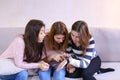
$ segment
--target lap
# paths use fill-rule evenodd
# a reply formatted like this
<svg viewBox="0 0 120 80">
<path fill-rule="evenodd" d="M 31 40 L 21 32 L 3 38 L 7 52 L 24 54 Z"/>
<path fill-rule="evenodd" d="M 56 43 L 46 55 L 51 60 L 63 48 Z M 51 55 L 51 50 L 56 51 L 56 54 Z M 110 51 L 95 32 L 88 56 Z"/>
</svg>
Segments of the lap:
<svg viewBox="0 0 120 80">
<path fill-rule="evenodd" d="M 82 76 L 87 74 L 94 75 L 94 73 L 95 73 L 99 70 L 101 65 L 101 61 L 99 57 L 97 57 L 93 59 L 88 67 L 89 68 L 84 69 L 80 68 L 76 68 L 76 70 L 72 73 L 70 73 L 66 71 L 66 77 L 74 78 L 78 78 L 82 77 Z"/>
</svg>

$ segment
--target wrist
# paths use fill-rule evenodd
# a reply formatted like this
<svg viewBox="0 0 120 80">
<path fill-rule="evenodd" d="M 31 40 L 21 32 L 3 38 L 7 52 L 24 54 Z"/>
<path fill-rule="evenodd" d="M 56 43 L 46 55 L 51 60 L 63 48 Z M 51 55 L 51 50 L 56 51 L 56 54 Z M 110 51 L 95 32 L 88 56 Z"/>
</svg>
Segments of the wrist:
<svg viewBox="0 0 120 80">
<path fill-rule="evenodd" d="M 66 58 L 67 62 L 68 64 L 69 62 L 69 58 Z"/>
<path fill-rule="evenodd" d="M 39 62 L 38 64 L 38 68 L 41 68 L 41 64 Z"/>
<path fill-rule="evenodd" d="M 41 69 L 42 67 L 43 61 L 40 61 L 38 64 L 38 68 Z"/>
</svg>

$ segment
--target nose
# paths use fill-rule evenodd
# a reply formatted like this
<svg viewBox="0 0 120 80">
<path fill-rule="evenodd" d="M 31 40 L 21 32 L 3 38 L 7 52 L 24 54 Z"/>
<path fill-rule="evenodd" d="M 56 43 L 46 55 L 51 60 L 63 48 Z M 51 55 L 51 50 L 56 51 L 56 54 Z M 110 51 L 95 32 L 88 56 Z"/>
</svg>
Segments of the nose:
<svg viewBox="0 0 120 80">
<path fill-rule="evenodd" d="M 45 37 L 46 34 L 44 32 L 43 36 Z"/>
<path fill-rule="evenodd" d="M 77 41 L 77 38 L 75 38 L 75 41 Z"/>
<path fill-rule="evenodd" d="M 75 41 L 76 43 L 77 40 L 76 36 L 75 38 L 74 36 L 73 41 Z"/>
</svg>

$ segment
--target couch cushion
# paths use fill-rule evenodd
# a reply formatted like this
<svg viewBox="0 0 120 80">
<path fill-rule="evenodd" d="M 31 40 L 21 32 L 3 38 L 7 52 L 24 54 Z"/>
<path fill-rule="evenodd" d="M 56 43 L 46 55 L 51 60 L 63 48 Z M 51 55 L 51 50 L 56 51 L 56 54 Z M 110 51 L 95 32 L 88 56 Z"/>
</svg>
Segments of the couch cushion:
<svg viewBox="0 0 120 80">
<path fill-rule="evenodd" d="M 0 58 L 0 75 L 8 75 L 15 74 L 24 70 L 25 69 L 20 68 L 15 65 L 14 60 L 10 59 L 8 59 Z"/>
</svg>

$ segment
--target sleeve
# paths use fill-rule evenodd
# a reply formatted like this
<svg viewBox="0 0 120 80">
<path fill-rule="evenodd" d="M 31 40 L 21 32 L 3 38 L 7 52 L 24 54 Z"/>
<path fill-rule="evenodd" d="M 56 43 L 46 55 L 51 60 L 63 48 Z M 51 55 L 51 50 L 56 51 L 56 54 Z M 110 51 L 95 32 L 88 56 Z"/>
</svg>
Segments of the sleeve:
<svg viewBox="0 0 120 80">
<path fill-rule="evenodd" d="M 73 54 L 71 58 L 69 58 L 69 60 L 70 64 L 76 67 L 81 68 L 87 68 L 89 65 L 91 61 L 95 56 L 96 52 L 95 51 L 95 42 L 93 38 L 93 36 L 89 41 L 89 46 L 87 48 L 85 56 L 82 56 L 82 54 L 78 54 L 83 52 L 79 50 L 76 50 L 71 47 L 68 48 L 67 51 L 68 52 Z M 72 46 L 72 45 L 71 44 L 71 46 Z M 75 56 L 75 54 L 76 54 L 76 55 Z"/>
<path fill-rule="evenodd" d="M 24 61 L 24 48 L 25 46 L 23 38 L 18 37 L 18 39 L 17 37 L 14 41 L 14 52 L 13 50 L 14 54 L 14 60 L 16 65 L 21 68 L 27 69 L 34 68 L 38 68 L 38 63 L 28 63 Z"/>
</svg>

